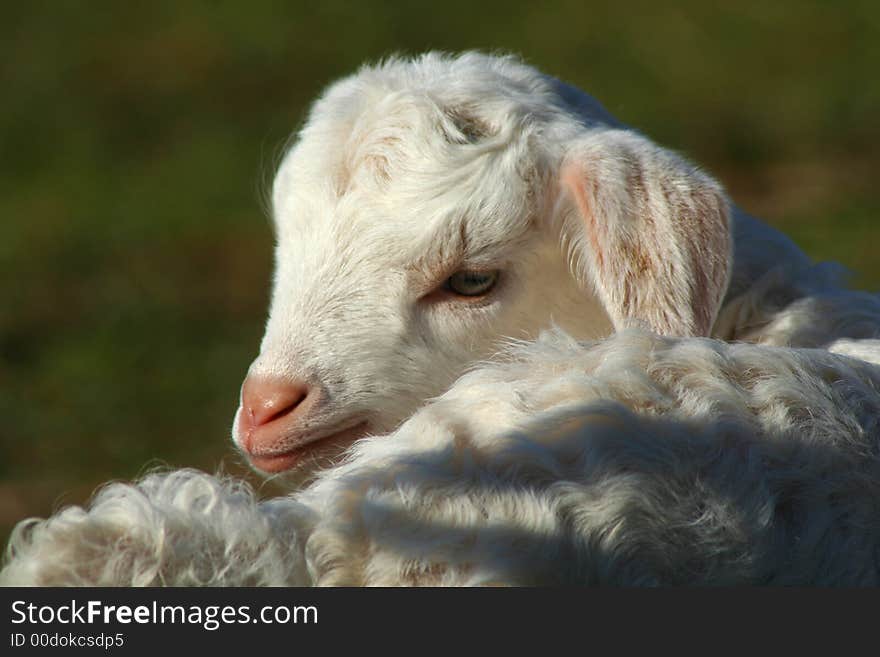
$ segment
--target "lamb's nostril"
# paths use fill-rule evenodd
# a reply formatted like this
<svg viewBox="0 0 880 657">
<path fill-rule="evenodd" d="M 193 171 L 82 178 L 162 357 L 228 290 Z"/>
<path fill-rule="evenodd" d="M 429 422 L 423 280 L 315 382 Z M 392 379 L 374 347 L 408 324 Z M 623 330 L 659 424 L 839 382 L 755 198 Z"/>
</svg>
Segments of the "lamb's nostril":
<svg viewBox="0 0 880 657">
<path fill-rule="evenodd" d="M 282 400 L 279 404 L 271 403 L 266 407 L 259 409 L 259 412 L 255 411 L 252 405 L 248 409 L 255 426 L 259 426 L 270 423 L 292 412 L 304 397 L 302 397 L 294 401 Z"/>
<path fill-rule="evenodd" d="M 308 397 L 310 390 L 309 384 L 299 381 L 292 381 L 274 378 L 254 377 L 248 377 L 243 384 L 241 405 L 246 423 L 252 428 L 260 427 L 285 417 L 296 411 Z"/>
</svg>

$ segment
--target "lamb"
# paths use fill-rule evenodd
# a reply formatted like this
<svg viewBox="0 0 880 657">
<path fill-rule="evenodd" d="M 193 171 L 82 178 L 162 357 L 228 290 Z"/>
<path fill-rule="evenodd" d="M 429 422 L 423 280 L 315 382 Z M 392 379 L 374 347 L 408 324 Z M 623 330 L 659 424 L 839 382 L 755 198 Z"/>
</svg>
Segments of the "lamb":
<svg viewBox="0 0 880 657">
<path fill-rule="evenodd" d="M 878 580 L 877 372 L 880 299 L 844 289 L 833 266 L 812 264 L 788 239 L 730 204 L 717 181 L 617 121 L 590 97 L 513 59 L 469 53 L 456 57 L 429 54 L 412 61 L 393 59 L 332 85 L 318 101 L 278 171 L 272 194 L 277 240 L 274 290 L 265 336 L 243 387 L 232 438 L 257 470 L 287 478 L 298 493 L 258 504 L 244 485 L 186 471 L 149 477 L 135 486 L 114 486 L 99 494 L 89 511 L 67 509 L 44 523 L 23 523 L 12 537 L 2 583 L 162 584 L 802 583 L 871 584 Z M 510 343 L 520 344 L 508 358 L 485 363 Z"/>
<path fill-rule="evenodd" d="M 553 324 L 579 340 L 593 340 L 634 325 L 665 335 L 703 336 L 771 345 L 830 348 L 840 339 L 862 340 L 877 337 L 880 309 L 876 295 L 845 290 L 832 265 L 813 265 L 786 237 L 729 204 L 718 183 L 677 156 L 617 122 L 590 97 L 515 60 L 469 53 L 456 57 L 428 54 L 413 61 L 391 60 L 332 85 L 315 104 L 302 131 L 280 165 L 271 193 L 277 235 L 276 271 L 269 319 L 260 351 L 245 380 L 233 430 L 234 441 L 256 469 L 288 478 L 292 485 L 335 459 L 359 437 L 392 431 L 427 400 L 442 393 L 475 362 L 490 358 L 504 338 L 531 340 Z"/>
</svg>

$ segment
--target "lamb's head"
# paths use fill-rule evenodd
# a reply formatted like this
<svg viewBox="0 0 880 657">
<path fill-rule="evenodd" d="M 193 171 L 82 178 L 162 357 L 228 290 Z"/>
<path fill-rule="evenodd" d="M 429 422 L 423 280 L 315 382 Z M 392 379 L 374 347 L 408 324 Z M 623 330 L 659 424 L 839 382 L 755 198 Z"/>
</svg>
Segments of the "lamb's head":
<svg viewBox="0 0 880 657">
<path fill-rule="evenodd" d="M 491 355 L 505 339 L 529 339 L 552 323 L 583 339 L 600 337 L 633 322 L 667 334 L 707 334 L 727 283 L 730 254 L 726 201 L 718 186 L 682 160 L 616 123 L 591 98 L 514 60 L 470 53 L 456 58 L 430 54 L 414 61 L 393 60 L 335 84 L 319 99 L 276 175 L 272 201 L 277 240 L 274 290 L 265 337 L 245 381 L 232 435 L 255 467 L 266 472 L 301 471 L 304 463 L 321 465 L 364 434 L 390 431 L 430 397 L 440 394 L 473 363 Z"/>
</svg>

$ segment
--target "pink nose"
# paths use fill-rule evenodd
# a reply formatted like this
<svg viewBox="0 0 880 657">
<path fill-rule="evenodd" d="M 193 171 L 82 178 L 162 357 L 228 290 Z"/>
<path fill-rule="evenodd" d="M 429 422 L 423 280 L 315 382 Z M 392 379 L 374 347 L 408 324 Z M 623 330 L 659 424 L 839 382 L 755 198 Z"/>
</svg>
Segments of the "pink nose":
<svg viewBox="0 0 880 657">
<path fill-rule="evenodd" d="M 271 453 L 285 440 L 291 429 L 312 405 L 310 395 L 312 389 L 306 382 L 277 378 L 249 376 L 245 380 L 242 388 L 238 430 L 241 446 L 247 451 L 253 453 Z"/>
</svg>

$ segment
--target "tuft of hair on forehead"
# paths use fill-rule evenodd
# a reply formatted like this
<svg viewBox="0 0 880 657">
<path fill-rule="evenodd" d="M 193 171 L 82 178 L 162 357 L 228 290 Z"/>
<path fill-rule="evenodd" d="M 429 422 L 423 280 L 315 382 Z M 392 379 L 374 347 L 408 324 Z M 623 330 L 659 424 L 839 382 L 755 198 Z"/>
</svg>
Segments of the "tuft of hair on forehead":
<svg viewBox="0 0 880 657">
<path fill-rule="evenodd" d="M 457 168 L 463 164 L 462 160 L 480 154 L 476 152 L 466 153 L 461 148 L 478 145 L 489 137 L 497 136 L 499 131 L 470 104 L 449 106 L 424 93 L 408 90 L 394 92 L 378 98 L 365 107 L 353 123 L 350 133 L 342 148 L 342 160 L 336 178 L 336 187 L 340 196 L 356 187 L 366 186 L 384 191 L 392 181 L 402 173 L 416 173 L 434 167 L 443 171 L 445 164 Z"/>
<path fill-rule="evenodd" d="M 518 127 L 544 115 L 558 100 L 552 81 L 512 56 L 494 57 L 473 51 L 454 56 L 431 52 L 414 58 L 391 57 L 377 64 L 364 66 L 357 73 L 330 86 L 313 107 L 301 138 L 316 136 L 323 145 L 323 159 L 331 158 L 334 186 L 340 196 L 357 187 L 366 186 L 383 192 L 399 173 L 420 169 L 420 164 L 449 162 L 457 167 L 459 158 L 468 156 L 456 150 L 469 147 L 492 147 L 491 141 L 507 141 Z"/>
<path fill-rule="evenodd" d="M 488 122 L 479 116 L 474 105 L 446 107 L 443 113 L 446 119 L 441 125 L 447 143 L 463 145 L 468 144 L 475 144 L 489 136 L 495 132 Z"/>
</svg>

